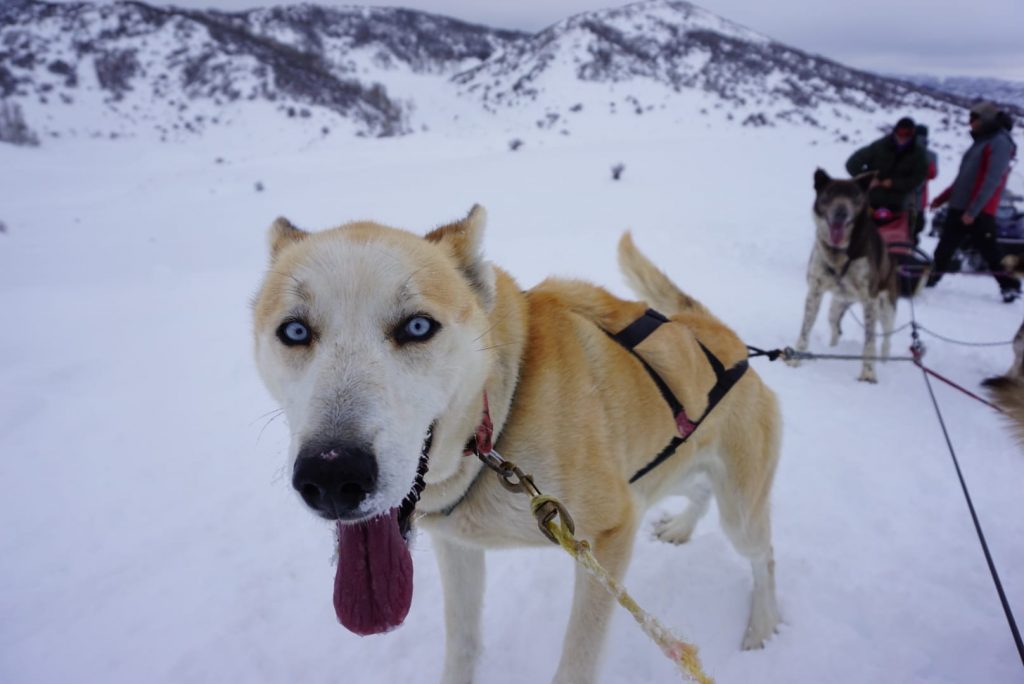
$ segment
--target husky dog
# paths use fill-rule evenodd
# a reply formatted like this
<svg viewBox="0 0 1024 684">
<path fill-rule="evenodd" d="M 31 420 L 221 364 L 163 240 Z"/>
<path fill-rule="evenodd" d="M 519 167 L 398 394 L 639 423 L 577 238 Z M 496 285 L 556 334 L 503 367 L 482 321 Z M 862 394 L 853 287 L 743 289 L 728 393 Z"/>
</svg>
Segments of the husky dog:
<svg viewBox="0 0 1024 684">
<path fill-rule="evenodd" d="M 829 314 L 832 347 L 837 344 L 841 333 L 840 322 L 845 312 L 854 302 L 859 301 L 863 307 L 865 335 L 863 353 L 864 361 L 858 380 L 875 383 L 877 379 L 872 359 L 875 355 L 875 328 L 877 318 L 881 318 L 883 332 L 882 358 L 888 357 L 899 287 L 896 269 L 871 218 L 867 198 L 867 191 L 874 174 L 865 174 L 851 180 L 833 179 L 819 167 L 814 174 L 815 200 L 813 210 L 816 236 L 807 271 L 808 290 L 802 327 L 794 349 L 806 352 L 809 334 L 817 316 L 824 292 L 832 292 Z M 791 365 L 798 365 L 798 361 L 790 361 Z"/>
<path fill-rule="evenodd" d="M 1014 359 L 1010 368 L 1004 375 L 987 378 L 981 384 L 987 388 L 989 396 L 1004 412 L 1008 418 L 1018 442 L 1024 447 L 1024 323 L 1022 323 L 1013 340 Z M 1024 267 L 1018 255 L 1007 255 L 1002 262 L 1005 269 L 1017 275 L 1024 275 Z"/>
<path fill-rule="evenodd" d="M 1024 447 L 1024 323 L 1018 330 L 1013 340 L 1014 360 L 1006 374 L 985 379 L 982 383 L 987 389 L 990 396 L 996 405 L 1002 409 L 1009 420 L 1015 436 L 1020 444 Z"/>
<path fill-rule="evenodd" d="M 691 487 L 693 478 L 710 480 L 727 536 L 753 566 L 753 597 L 742 647 L 761 648 L 778 624 L 769 515 L 770 491 L 778 457 L 781 427 L 775 396 L 746 364 L 746 348 L 736 335 L 641 255 L 626 233 L 619 245 L 620 265 L 644 302 L 624 301 L 586 282 L 550 279 L 524 293 L 507 273 L 482 258 L 485 211 L 477 205 L 465 218 L 421 236 L 367 221 L 309 234 L 278 218 L 270 230 L 271 265 L 254 303 L 255 357 L 263 381 L 284 410 L 290 427 L 293 485 L 309 508 L 337 525 L 338 563 L 334 587 L 335 614 L 346 627 L 359 634 L 386 632 L 403 622 L 412 597 L 412 561 L 407 547 L 413 523 L 431 533 L 442 577 L 446 623 L 445 683 L 471 682 L 479 651 L 485 549 L 548 544 L 529 509 L 529 497 L 509 491 L 465 447 L 489 416 L 497 451 L 531 475 L 542 492 L 558 497 L 575 518 L 577 538 L 589 540 L 600 563 L 618 579 L 625 573 L 643 511 L 666 495 L 691 491 L 691 508 L 659 525 L 657 536 L 674 544 L 687 541 L 712 492 Z M 614 600 L 583 570 L 577 570 L 572 611 L 555 682 L 593 682 Z M 646 315 L 659 326 L 630 349 L 612 337 Z M 678 448 L 657 467 L 646 471 L 667 443 Z M 733 384 L 719 397 L 720 378 L 739 368 Z M 669 394 L 677 398 L 682 419 L 665 405 Z"/>
</svg>

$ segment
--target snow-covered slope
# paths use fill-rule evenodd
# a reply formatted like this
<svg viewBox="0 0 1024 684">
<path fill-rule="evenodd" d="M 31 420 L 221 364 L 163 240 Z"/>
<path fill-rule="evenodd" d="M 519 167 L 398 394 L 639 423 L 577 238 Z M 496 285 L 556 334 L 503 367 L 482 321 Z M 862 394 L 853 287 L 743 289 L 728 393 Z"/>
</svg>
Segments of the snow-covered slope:
<svg viewBox="0 0 1024 684">
<path fill-rule="evenodd" d="M 551 273 L 589 278 L 628 296 L 614 265 L 614 245 L 622 230 L 631 228 L 640 247 L 755 346 L 773 348 L 793 343 L 802 316 L 814 167 L 838 170 L 851 148 L 811 128 L 742 128 L 694 114 L 678 125 L 582 130 L 569 138 L 537 130 L 513 153 L 502 131 L 453 138 L 437 132 L 381 140 L 310 136 L 273 118 L 244 130 L 210 129 L 203 137 L 173 145 L 139 141 L 58 140 L 38 148 L 0 147 L 0 310 L 0 559 L 0 680 L 6 684 L 240 682 L 436 682 L 442 666 L 443 628 L 440 585 L 428 537 L 415 539 L 415 594 L 407 623 L 392 634 L 360 639 L 338 627 L 331 605 L 333 534 L 290 491 L 286 431 L 250 360 L 249 300 L 266 264 L 265 229 L 280 214 L 311 230 L 366 216 L 421 232 L 461 215 L 476 201 L 490 210 L 485 252 L 529 288 Z M 654 541 L 649 529 L 661 510 L 680 510 L 682 501 L 668 500 L 645 521 L 625 583 L 640 603 L 700 648 L 705 667 L 721 684 L 763 682 L 1008 684 L 1020 680 L 1020 666 L 919 370 L 903 362 L 882 365 L 877 387 L 855 382 L 857 363 L 818 362 L 794 369 L 758 358 L 753 365 L 780 397 L 785 420 L 783 453 L 773 498 L 773 527 L 783 629 L 761 652 L 740 652 L 751 574 L 709 515 L 689 544 L 676 548 Z M 493 552 L 489 557 L 480 684 L 548 681 L 555 668 L 571 595 L 572 561 L 556 549 Z M 1020 492 L 1024 459 L 993 411 L 940 384 L 935 388 L 1012 605 L 1024 614 L 1024 520 Z M 944 337 L 976 342 L 1009 340 L 1021 321 L 1020 305 L 1003 305 L 990 278 L 948 278 L 916 302 L 917 320 Z M 616 611 L 602 674 L 604 684 L 660 684 L 678 680 L 670 665 L 623 611 Z M 970 387 L 1010 366 L 1010 347 L 962 347 L 925 335 L 928 365 Z M 857 354 L 860 330 L 850 319 L 837 352 Z M 828 352 L 826 323 L 819 319 L 811 349 Z M 939 185 L 950 180 L 956 167 L 945 153 Z M 893 342 L 894 353 L 903 354 L 910 340 L 905 330 Z M 621 181 L 611 181 L 610 165 L 625 164 Z M 910 318 L 904 301 L 897 323 Z"/>
<path fill-rule="evenodd" d="M 578 131 L 579 111 L 642 123 L 636 116 L 699 112 L 748 127 L 788 124 L 818 127 L 840 137 L 866 116 L 903 109 L 932 111 L 938 121 L 953 119 L 964 102 L 956 96 L 869 74 L 788 47 L 680 0 L 654 0 L 573 16 L 533 35 L 476 26 L 443 17 L 400 9 L 336 8 L 301 5 L 230 13 L 176 9 L 126 1 L 115 5 L 53 4 L 36 0 L 17 0 L 0 5 L 0 98 L 17 107 L 36 136 L 118 137 L 156 134 L 161 140 L 199 133 L 210 127 L 239 126 L 268 110 L 309 132 L 388 136 L 442 127 L 454 131 L 495 123 L 518 129 L 548 128 L 568 135 Z"/>
</svg>

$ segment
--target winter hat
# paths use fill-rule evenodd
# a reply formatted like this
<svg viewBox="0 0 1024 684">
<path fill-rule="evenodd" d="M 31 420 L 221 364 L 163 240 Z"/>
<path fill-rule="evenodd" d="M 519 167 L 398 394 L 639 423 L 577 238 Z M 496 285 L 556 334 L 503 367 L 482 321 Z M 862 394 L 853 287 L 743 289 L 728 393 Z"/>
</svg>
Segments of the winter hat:
<svg viewBox="0 0 1024 684">
<path fill-rule="evenodd" d="M 979 101 L 972 106 L 970 110 L 970 114 L 976 116 L 983 123 L 989 123 L 994 122 L 999 113 L 1000 109 L 995 103 L 988 101 Z"/>
<path fill-rule="evenodd" d="M 915 129 L 917 137 L 923 139 L 928 137 L 929 130 L 927 126 L 923 124 L 918 124 Z"/>
<path fill-rule="evenodd" d="M 915 123 L 913 119 L 909 117 L 902 117 L 896 124 L 893 131 L 908 131 L 913 134 L 915 127 Z"/>
</svg>

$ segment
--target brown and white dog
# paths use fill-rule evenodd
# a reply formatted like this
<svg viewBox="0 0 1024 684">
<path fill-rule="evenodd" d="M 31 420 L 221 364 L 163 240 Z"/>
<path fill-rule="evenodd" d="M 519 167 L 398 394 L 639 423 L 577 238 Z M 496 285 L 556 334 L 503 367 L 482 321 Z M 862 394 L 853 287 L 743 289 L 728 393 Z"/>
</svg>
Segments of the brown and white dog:
<svg viewBox="0 0 1024 684">
<path fill-rule="evenodd" d="M 888 357 L 899 288 L 897 271 L 871 218 L 866 192 L 875 174 L 865 174 L 851 180 L 833 179 L 819 167 L 814 174 L 815 201 L 812 209 L 816 232 L 807 272 L 808 291 L 801 330 L 794 349 L 802 352 L 808 349 L 808 337 L 817 316 L 823 295 L 830 291 L 832 298 L 828 317 L 831 328 L 830 346 L 836 345 L 841 333 L 840 322 L 847 309 L 855 302 L 860 302 L 864 312 L 865 341 L 862 354 L 864 358 L 859 380 L 873 383 L 878 381 L 874 369 L 876 321 L 880 318 L 883 332 L 881 357 Z M 791 365 L 799 365 L 799 361 L 791 361 Z"/>
<path fill-rule="evenodd" d="M 987 378 L 983 383 L 994 403 L 1002 409 L 1008 419 L 1014 434 L 1020 444 L 1024 447 L 1024 323 L 1018 330 L 1013 340 L 1014 360 L 1009 370 L 1004 375 Z"/>
<path fill-rule="evenodd" d="M 506 272 L 482 258 L 485 211 L 475 206 L 466 218 L 421 236 L 367 221 L 316 233 L 307 233 L 278 218 L 270 230 L 271 266 L 254 303 L 255 356 L 263 380 L 286 414 L 292 437 L 293 484 L 309 507 L 338 526 L 338 562 L 333 601 L 340 621 L 358 634 L 385 632 L 403 622 L 412 596 L 412 566 L 407 544 L 413 522 L 431 533 L 443 582 L 447 637 L 443 682 L 471 682 L 482 639 L 480 633 L 485 548 L 547 545 L 529 509 L 529 498 L 509 491 L 463 449 L 481 421 L 487 398 L 498 452 L 531 475 L 541 490 L 560 499 L 575 519 L 577 537 L 589 540 L 599 561 L 617 578 L 625 573 L 643 512 L 666 495 L 691 492 L 690 508 L 659 526 L 657 536 L 673 543 L 685 542 L 707 506 L 711 491 L 689 488 L 695 478 L 710 479 L 725 532 L 753 567 L 753 597 L 742 647 L 760 648 L 778 626 L 769 512 L 771 486 L 779 453 L 781 427 L 776 398 L 752 369 L 746 371 L 673 455 L 634 483 L 630 482 L 682 429 L 644 363 L 660 376 L 690 416 L 702 416 L 719 375 L 710 358 L 729 368 L 744 365 L 747 349 L 734 333 L 643 257 L 626 234 L 619 245 L 620 265 L 644 302 L 624 301 L 586 282 L 551 279 L 524 293 Z M 593 682 L 614 601 L 585 571 L 577 570 L 572 611 L 555 682 Z M 650 305 L 671 317 L 629 352 L 610 337 L 644 315 Z"/>
<path fill-rule="evenodd" d="M 1012 427 L 1015 436 L 1020 444 L 1024 447 L 1024 323 L 1022 323 L 1013 340 L 1014 359 L 1010 368 L 1004 375 L 987 378 L 982 384 L 987 388 L 990 397 L 1005 413 Z M 1024 267 L 1018 255 L 1009 255 L 1003 258 L 1003 267 L 1019 276 L 1024 275 Z"/>
</svg>

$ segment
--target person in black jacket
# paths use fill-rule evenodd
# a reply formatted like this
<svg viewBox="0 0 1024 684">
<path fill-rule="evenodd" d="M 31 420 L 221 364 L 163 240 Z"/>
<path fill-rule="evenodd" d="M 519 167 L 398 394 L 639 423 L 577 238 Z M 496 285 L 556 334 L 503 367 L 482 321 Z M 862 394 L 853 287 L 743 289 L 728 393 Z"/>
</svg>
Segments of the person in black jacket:
<svg viewBox="0 0 1024 684">
<path fill-rule="evenodd" d="M 846 168 L 852 177 L 872 170 L 877 174 L 869 190 L 869 202 L 872 208 L 886 208 L 894 212 L 900 212 L 912 209 L 914 191 L 926 180 L 928 169 L 927 154 L 916 142 L 915 122 L 908 116 L 899 120 L 891 133 L 854 152 L 846 162 Z"/>
</svg>

